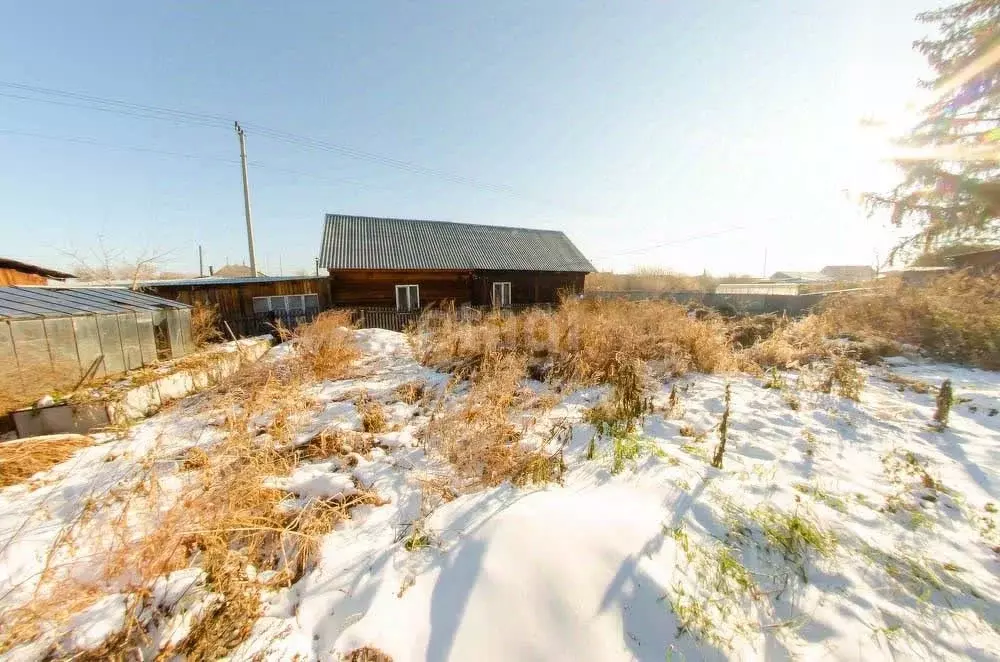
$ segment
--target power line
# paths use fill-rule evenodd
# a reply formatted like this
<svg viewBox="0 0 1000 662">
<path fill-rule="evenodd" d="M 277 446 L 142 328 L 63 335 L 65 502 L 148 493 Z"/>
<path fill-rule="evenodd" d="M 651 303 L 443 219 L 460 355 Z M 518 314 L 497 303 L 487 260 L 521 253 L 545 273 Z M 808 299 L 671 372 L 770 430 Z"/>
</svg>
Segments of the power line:
<svg viewBox="0 0 1000 662">
<path fill-rule="evenodd" d="M 576 214 L 602 217 L 541 196 L 527 195 L 506 184 L 494 184 L 474 178 L 363 150 L 329 141 L 278 130 L 252 123 L 244 123 L 243 126 L 262 137 L 306 148 L 333 153 L 353 159 L 360 160 L 418 175 L 436 178 L 449 182 L 548 206 L 563 208 Z M 0 81 L 0 87 L 16 90 L 22 94 L 0 91 L 0 96 L 25 101 L 32 101 L 118 114 L 141 119 L 156 120 L 209 128 L 221 128 L 230 126 L 232 120 L 218 115 L 185 111 L 165 107 L 140 104 L 64 90 L 4 81 Z M 57 98 L 44 98 L 36 95 L 44 95 Z"/>
<path fill-rule="evenodd" d="M 82 137 L 45 134 L 40 133 L 6 129 L 0 129 L 0 136 L 5 135 L 92 146 L 115 150 L 129 151 L 195 160 L 210 161 L 231 165 L 240 165 L 239 159 L 235 158 L 178 152 L 137 146 L 125 145 L 104 142 Z M 350 178 L 336 178 L 305 171 L 275 166 L 265 162 L 249 159 L 248 164 L 256 168 L 263 168 L 271 171 L 313 178 L 328 183 L 340 183 L 369 188 L 385 188 Z"/>
</svg>

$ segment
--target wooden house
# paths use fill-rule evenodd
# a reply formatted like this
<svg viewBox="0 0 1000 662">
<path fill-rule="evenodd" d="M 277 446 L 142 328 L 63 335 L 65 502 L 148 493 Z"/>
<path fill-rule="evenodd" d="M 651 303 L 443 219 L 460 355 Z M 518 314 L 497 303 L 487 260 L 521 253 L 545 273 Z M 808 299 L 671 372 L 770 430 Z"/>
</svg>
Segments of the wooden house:
<svg viewBox="0 0 1000 662">
<path fill-rule="evenodd" d="M 509 307 L 513 306 L 557 302 L 560 294 L 582 292 L 586 273 L 595 271 L 593 266 L 561 231 L 446 222 L 351 216 L 328 214 L 325 219 L 320 265 L 330 273 L 330 304 L 335 307 L 366 308 L 393 308 L 401 313 L 448 301 L 458 305 Z"/>
<path fill-rule="evenodd" d="M 57 280 L 63 280 L 76 277 L 74 275 L 6 258 L 0 257 L 0 286 L 37 285 L 46 285 L 50 279 Z"/>
</svg>

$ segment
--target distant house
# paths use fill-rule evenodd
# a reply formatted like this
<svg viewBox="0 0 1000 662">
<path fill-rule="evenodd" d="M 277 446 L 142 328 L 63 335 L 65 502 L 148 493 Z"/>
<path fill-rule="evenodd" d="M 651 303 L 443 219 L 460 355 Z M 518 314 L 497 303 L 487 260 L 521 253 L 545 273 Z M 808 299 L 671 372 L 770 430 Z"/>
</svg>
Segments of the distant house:
<svg viewBox="0 0 1000 662">
<path fill-rule="evenodd" d="M 968 269 L 978 273 L 989 273 L 1000 271 L 1000 247 L 995 248 L 970 252 L 952 256 L 945 259 L 956 269 Z"/>
<path fill-rule="evenodd" d="M 872 267 L 863 265 L 847 265 L 841 266 L 827 266 L 822 269 L 820 273 L 831 280 L 839 282 L 862 282 L 876 279 L 876 271 Z"/>
<path fill-rule="evenodd" d="M 779 271 L 772 274 L 770 280 L 774 281 L 800 283 L 809 283 L 831 281 L 831 278 L 820 272 Z"/>
<path fill-rule="evenodd" d="M 0 286 L 35 285 L 46 285 L 49 279 L 60 280 L 77 277 L 72 274 L 62 272 L 6 258 L 0 257 Z"/>
<path fill-rule="evenodd" d="M 320 263 L 329 273 L 332 306 L 386 308 L 408 313 L 446 300 L 461 305 L 509 307 L 513 305 L 557 302 L 560 293 L 582 292 L 585 275 L 596 270 L 562 231 L 446 222 L 352 216 L 329 214 L 325 217 Z"/>
<path fill-rule="evenodd" d="M 228 264 L 212 271 L 212 275 L 218 277 L 227 277 L 231 278 L 246 277 L 252 277 L 253 273 L 249 266 L 243 265 Z M 258 271 L 257 276 L 262 277 L 267 276 L 262 272 Z"/>
</svg>

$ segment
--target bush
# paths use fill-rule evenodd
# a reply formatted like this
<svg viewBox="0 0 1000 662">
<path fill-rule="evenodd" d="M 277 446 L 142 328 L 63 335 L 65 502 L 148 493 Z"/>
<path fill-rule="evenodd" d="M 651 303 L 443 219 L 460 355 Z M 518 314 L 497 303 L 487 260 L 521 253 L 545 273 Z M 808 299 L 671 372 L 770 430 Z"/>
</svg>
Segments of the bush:
<svg viewBox="0 0 1000 662">
<path fill-rule="evenodd" d="M 942 277 L 927 286 L 915 287 L 891 280 L 874 293 L 840 295 L 832 298 L 824 305 L 821 316 L 833 333 L 849 335 L 856 338 L 885 338 L 919 346 L 936 359 L 967 364 L 987 369 L 1000 369 L 1000 275 L 977 277 L 962 272 Z"/>
<path fill-rule="evenodd" d="M 221 324 L 217 305 L 195 302 L 191 312 L 191 338 L 196 347 L 201 348 L 211 343 L 221 341 L 225 337 L 221 331 Z"/>
</svg>

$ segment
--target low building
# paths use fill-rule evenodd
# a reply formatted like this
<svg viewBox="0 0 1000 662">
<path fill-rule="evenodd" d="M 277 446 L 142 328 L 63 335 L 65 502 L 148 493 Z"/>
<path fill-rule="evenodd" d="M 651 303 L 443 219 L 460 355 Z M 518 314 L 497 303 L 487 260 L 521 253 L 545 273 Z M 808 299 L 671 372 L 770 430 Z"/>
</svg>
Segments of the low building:
<svg viewBox="0 0 1000 662">
<path fill-rule="evenodd" d="M 961 270 L 969 270 L 976 273 L 983 274 L 1000 271 L 1000 247 L 995 248 L 975 251 L 952 256 L 946 258 L 948 262 L 953 268 Z"/>
<path fill-rule="evenodd" d="M 434 221 L 365 217 L 328 214 L 325 219 L 320 264 L 330 274 L 330 301 L 336 307 L 393 309 L 404 314 L 447 301 L 459 305 L 504 307 L 557 302 L 561 293 L 578 293 L 583 291 L 585 275 L 596 270 L 564 233 L 560 231 Z"/>
<path fill-rule="evenodd" d="M 6 258 L 0 257 L 0 287 L 23 285 L 47 285 L 49 280 L 63 280 L 76 277 L 72 274 L 66 273 Z"/>
<path fill-rule="evenodd" d="M 770 280 L 774 281 L 794 283 L 807 283 L 828 282 L 832 279 L 820 272 L 781 271 L 773 273 Z"/>
<path fill-rule="evenodd" d="M 819 272 L 824 276 L 831 280 L 838 282 L 853 283 L 870 281 L 876 278 L 876 270 L 870 266 L 862 265 L 835 265 L 825 267 Z"/>
<path fill-rule="evenodd" d="M 215 278 L 210 277 L 175 280 L 143 281 L 136 284 L 138 288 L 151 294 L 191 305 L 199 304 L 216 306 L 220 319 L 237 335 L 251 335 L 269 333 L 277 322 L 290 329 L 302 321 L 312 319 L 317 313 L 330 307 L 329 278 L 312 276 Z M 221 331 L 229 331 L 223 327 Z"/>
<path fill-rule="evenodd" d="M 800 284 L 793 282 L 758 282 L 756 283 L 721 283 L 716 286 L 715 294 L 736 294 L 759 295 L 780 295 L 787 296 L 799 294 Z"/>
<path fill-rule="evenodd" d="M 6 384 L 19 381 L 28 388 L 63 388 L 84 378 L 105 377 L 184 355 L 192 351 L 190 307 L 176 302 L 120 288 L 46 287 L 0 287 L 0 376 Z"/>
</svg>

